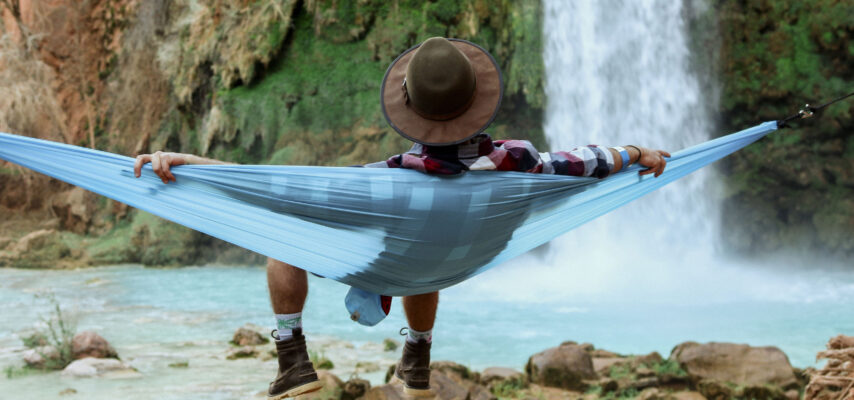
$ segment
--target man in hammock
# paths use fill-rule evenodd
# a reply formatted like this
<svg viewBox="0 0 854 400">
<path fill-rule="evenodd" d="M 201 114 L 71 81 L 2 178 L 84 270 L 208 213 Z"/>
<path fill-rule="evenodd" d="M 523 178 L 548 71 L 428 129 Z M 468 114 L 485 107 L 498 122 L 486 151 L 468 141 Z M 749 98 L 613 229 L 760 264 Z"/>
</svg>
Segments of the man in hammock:
<svg viewBox="0 0 854 400">
<path fill-rule="evenodd" d="M 579 147 L 567 152 L 540 153 L 526 140 L 493 140 L 484 131 L 493 120 L 499 108 L 503 89 L 501 73 L 496 62 L 488 52 L 475 44 L 457 39 L 432 38 L 402 53 L 389 67 L 382 83 L 380 101 L 384 115 L 393 129 L 415 143 L 409 151 L 365 167 L 409 168 L 430 174 L 457 174 L 475 170 L 513 171 L 603 178 L 636 162 L 648 168 L 639 173 L 661 175 L 666 165 L 667 152 L 632 145 L 609 148 L 592 145 Z M 320 389 L 321 385 L 307 354 L 301 319 L 308 288 L 306 272 L 300 268 L 269 258 L 267 268 L 268 285 L 277 326 L 276 343 L 279 359 L 279 371 L 269 388 L 268 397 L 274 399 L 292 397 Z M 438 292 L 402 297 L 409 326 L 402 357 L 395 370 L 395 378 L 403 382 L 405 393 L 412 395 L 430 395 L 429 368 L 432 333 L 438 302 Z M 220 161 L 187 154 L 158 152 L 138 156 L 134 172 L 139 178 L 142 165 L 151 161 L 153 171 L 166 183 L 176 180 L 169 167 L 187 164 L 224 164 Z"/>
</svg>

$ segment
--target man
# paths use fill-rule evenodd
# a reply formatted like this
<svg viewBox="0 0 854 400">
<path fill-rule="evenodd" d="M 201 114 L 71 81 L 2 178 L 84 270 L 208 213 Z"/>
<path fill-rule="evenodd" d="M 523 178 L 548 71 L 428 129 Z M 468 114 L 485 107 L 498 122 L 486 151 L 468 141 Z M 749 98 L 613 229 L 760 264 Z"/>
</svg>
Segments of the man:
<svg viewBox="0 0 854 400">
<path fill-rule="evenodd" d="M 489 170 L 604 177 L 636 162 L 649 168 L 639 173 L 661 175 L 666 165 L 667 152 L 634 146 L 607 148 L 594 145 L 580 147 L 568 152 L 538 153 L 529 142 L 516 140 L 494 141 L 483 132 L 496 116 L 502 96 L 502 78 L 497 63 L 487 51 L 472 43 L 457 39 L 431 38 L 405 52 L 392 62 L 383 80 L 380 99 L 383 112 L 392 128 L 415 143 L 410 151 L 366 167 L 408 168 L 431 174 L 456 174 L 471 170 Z M 267 272 L 272 305 L 277 322 L 276 342 L 279 358 L 279 371 L 267 394 L 272 399 L 292 397 L 320 389 L 321 385 L 307 355 L 301 322 L 301 315 L 308 289 L 306 272 L 300 268 L 269 258 Z M 432 333 L 438 302 L 438 292 L 402 297 L 409 326 L 402 356 L 395 370 L 395 377 L 403 382 L 406 393 L 417 396 L 430 394 L 429 368 Z M 142 164 L 150 162 L 155 173 L 166 183 L 176 180 L 169 167 L 186 164 L 225 164 L 219 161 L 186 154 L 157 152 L 138 156 L 134 170 L 138 178 Z"/>
</svg>

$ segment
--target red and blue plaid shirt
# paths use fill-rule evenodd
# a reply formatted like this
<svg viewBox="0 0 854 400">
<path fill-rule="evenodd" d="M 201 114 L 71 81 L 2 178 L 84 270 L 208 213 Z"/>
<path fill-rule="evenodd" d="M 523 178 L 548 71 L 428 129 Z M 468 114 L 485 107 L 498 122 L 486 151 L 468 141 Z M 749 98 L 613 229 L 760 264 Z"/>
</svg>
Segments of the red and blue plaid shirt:
<svg viewBox="0 0 854 400">
<path fill-rule="evenodd" d="M 609 175 L 614 167 L 614 160 L 610 151 L 606 148 L 595 145 L 582 146 L 569 151 L 539 153 L 528 140 L 494 140 L 487 134 L 480 134 L 474 138 L 460 144 L 448 146 L 428 146 L 416 144 L 406 153 L 393 156 L 386 161 L 365 165 L 371 167 L 408 168 L 431 174 L 457 174 L 471 170 L 491 170 L 554 174 L 603 178 Z"/>
</svg>

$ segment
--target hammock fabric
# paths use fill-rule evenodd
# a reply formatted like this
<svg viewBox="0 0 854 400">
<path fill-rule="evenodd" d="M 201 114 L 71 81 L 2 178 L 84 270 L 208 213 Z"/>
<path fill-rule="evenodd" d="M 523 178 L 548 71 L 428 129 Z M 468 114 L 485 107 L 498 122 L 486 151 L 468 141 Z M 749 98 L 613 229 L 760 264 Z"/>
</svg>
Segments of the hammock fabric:
<svg viewBox="0 0 854 400">
<path fill-rule="evenodd" d="M 538 246 L 593 219 L 742 148 L 777 129 L 777 122 L 772 121 L 673 153 L 661 177 L 639 176 L 636 165 L 605 179 L 508 172 L 468 172 L 458 176 L 433 176 L 405 169 L 291 166 L 235 165 L 187 165 L 173 168 L 177 182 L 163 184 L 147 164 L 138 180 L 133 174 L 134 158 L 54 142 L 0 133 L 0 158 L 81 187 L 237 245 L 369 292 L 392 296 L 420 294 L 449 287 Z"/>
</svg>

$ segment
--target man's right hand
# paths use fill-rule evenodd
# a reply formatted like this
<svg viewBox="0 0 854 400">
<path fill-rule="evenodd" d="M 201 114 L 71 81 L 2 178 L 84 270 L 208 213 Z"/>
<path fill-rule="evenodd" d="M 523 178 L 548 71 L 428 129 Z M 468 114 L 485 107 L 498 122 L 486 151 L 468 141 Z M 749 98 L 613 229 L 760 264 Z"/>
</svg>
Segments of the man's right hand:
<svg viewBox="0 0 854 400">
<path fill-rule="evenodd" d="M 134 173 L 138 179 L 141 175 L 141 169 L 145 163 L 151 162 L 153 171 L 160 177 L 165 185 L 170 181 L 177 181 L 169 169 L 173 166 L 191 164 L 193 159 L 197 157 L 190 154 L 157 151 L 152 154 L 147 154 L 139 155 L 136 159 L 134 167 Z"/>
</svg>

